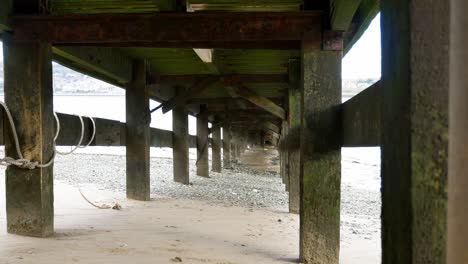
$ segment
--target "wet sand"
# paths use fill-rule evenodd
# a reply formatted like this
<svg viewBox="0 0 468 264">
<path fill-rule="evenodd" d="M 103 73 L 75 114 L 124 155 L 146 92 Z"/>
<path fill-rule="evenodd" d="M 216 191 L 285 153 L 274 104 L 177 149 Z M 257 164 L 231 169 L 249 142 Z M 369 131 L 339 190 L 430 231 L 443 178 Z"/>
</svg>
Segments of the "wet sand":
<svg viewBox="0 0 468 264">
<path fill-rule="evenodd" d="M 158 174 L 158 186 L 153 189 L 153 200 L 149 202 L 126 201 L 120 183 L 124 174 L 122 156 L 105 156 L 81 154 L 58 161 L 56 169 L 69 174 L 56 173 L 55 190 L 55 211 L 56 236 L 45 239 L 29 238 L 6 234 L 4 207 L 4 185 L 0 185 L 0 263 L 147 263 L 208 263 L 295 263 L 298 257 L 299 221 L 298 216 L 287 212 L 287 204 L 282 203 L 288 197 L 277 173 L 260 173 L 256 170 L 263 166 L 257 161 L 250 165 L 254 169 L 243 169 L 249 156 L 259 157 L 257 150 L 245 154 L 236 170 L 227 170 L 222 174 L 214 174 L 212 179 L 204 179 L 191 175 L 193 186 L 174 185 L 171 181 L 172 169 L 164 176 L 159 175 L 170 168 L 171 159 L 156 158 L 151 162 L 158 164 L 152 173 Z M 344 201 L 342 236 L 341 263 L 352 264 L 370 264 L 379 262 L 379 245 L 376 241 L 375 223 L 370 220 L 373 210 L 362 210 L 361 205 Z M 124 208 L 120 211 L 97 209 L 86 203 L 80 195 L 77 186 L 81 186 L 84 194 L 93 202 L 111 204 L 117 202 Z M 108 167 L 99 167 L 89 161 L 103 159 L 114 169 L 113 176 L 120 180 L 96 179 L 111 173 Z M 81 162 L 90 164 L 83 173 L 91 174 L 87 179 L 84 174 L 72 173 Z M 278 164 L 271 158 L 266 167 L 272 169 Z M 345 188 L 351 188 L 355 183 L 344 180 Z M 349 197 L 351 202 L 357 197 Z M 358 165 L 352 162 L 349 166 Z"/>
</svg>

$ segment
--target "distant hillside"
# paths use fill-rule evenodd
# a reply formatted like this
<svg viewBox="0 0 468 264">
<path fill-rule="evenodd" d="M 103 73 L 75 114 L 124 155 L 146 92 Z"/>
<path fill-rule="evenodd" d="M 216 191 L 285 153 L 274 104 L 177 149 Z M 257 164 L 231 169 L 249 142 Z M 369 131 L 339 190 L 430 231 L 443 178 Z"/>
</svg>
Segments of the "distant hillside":
<svg viewBox="0 0 468 264">
<path fill-rule="evenodd" d="M 124 91 L 119 88 L 93 78 L 71 70 L 60 65 L 56 63 L 53 63 L 53 76 L 54 80 L 53 85 L 55 95 L 124 95 Z M 3 62 L 4 61 L 0 60 L 0 93 L 3 94 L 4 90 L 4 82 L 3 78 L 4 74 L 3 69 Z"/>
<path fill-rule="evenodd" d="M 124 91 L 121 89 L 93 78 L 73 71 L 55 63 L 53 64 L 54 84 L 54 94 L 59 95 L 124 95 Z M 345 79 L 343 82 L 343 97 L 351 97 L 368 87 L 377 81 L 377 79 Z M 0 59 L 0 93 L 3 93 L 3 61 Z"/>
<path fill-rule="evenodd" d="M 380 79 L 371 78 L 367 78 L 365 79 L 344 79 L 342 85 L 342 93 L 343 97 L 351 97 L 357 94 L 370 86 L 379 80 Z"/>
<path fill-rule="evenodd" d="M 107 83 L 98 80 L 83 74 L 75 72 L 56 63 L 53 64 L 54 89 L 54 93 L 60 95 L 76 94 L 85 95 L 124 95 L 124 90 Z"/>
</svg>

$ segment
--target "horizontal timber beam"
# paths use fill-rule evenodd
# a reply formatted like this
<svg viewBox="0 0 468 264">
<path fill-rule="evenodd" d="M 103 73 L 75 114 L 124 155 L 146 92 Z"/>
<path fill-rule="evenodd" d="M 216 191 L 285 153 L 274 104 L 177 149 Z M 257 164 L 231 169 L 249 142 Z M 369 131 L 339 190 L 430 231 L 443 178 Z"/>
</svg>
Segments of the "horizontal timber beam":
<svg viewBox="0 0 468 264">
<path fill-rule="evenodd" d="M 268 112 L 279 118 L 284 119 L 286 118 L 286 114 L 283 108 L 279 106 L 269 99 L 265 97 L 257 95 L 256 93 L 244 86 L 241 87 L 237 86 L 227 86 L 226 88 L 233 97 L 237 96 L 242 98 L 246 100 Z"/>
<path fill-rule="evenodd" d="M 343 55 L 346 55 L 347 53 L 361 37 L 367 29 L 380 10 L 380 0 L 362 0 L 352 20 L 351 24 L 345 33 L 344 40 L 344 51 Z"/>
<path fill-rule="evenodd" d="M 362 0 L 330 0 L 331 20 L 331 29 L 334 30 L 347 31 L 354 16 Z"/>
<path fill-rule="evenodd" d="M 381 106 L 383 102 L 381 85 L 381 81 L 379 81 L 341 105 L 342 115 L 342 124 L 343 136 L 342 147 L 360 147 L 381 146 Z"/>
<path fill-rule="evenodd" d="M 94 141 L 89 146 L 125 146 L 126 132 L 125 123 L 113 120 L 98 118 L 94 118 L 96 125 L 96 133 Z M 58 146 L 69 146 L 76 145 L 79 140 L 81 133 L 81 124 L 78 116 L 60 113 L 57 113 L 60 123 L 61 130 L 58 138 L 56 142 Z M 150 147 L 165 147 L 172 148 L 173 131 L 171 131 L 154 128 L 150 128 L 151 138 Z M 92 123 L 88 118 L 83 117 L 85 128 L 83 143 L 84 144 L 88 142 L 92 133 Z M 6 118 L 3 109 L 0 115 L 0 145 L 4 145 L 4 125 L 3 118 Z M 196 137 L 190 134 L 189 139 L 189 144 L 190 148 L 196 148 Z"/>
<path fill-rule="evenodd" d="M 5 30 L 9 30 L 10 28 L 7 21 L 8 15 L 10 13 L 12 5 L 12 0 L 1 0 L 0 3 L 0 33 Z"/>
<path fill-rule="evenodd" d="M 51 43 L 55 45 L 80 45 L 134 47 L 169 47 L 192 48 L 232 48 L 236 46 L 243 48 L 297 49 L 306 32 L 313 45 L 320 47 L 321 43 L 322 22 L 322 12 L 309 11 L 311 12 L 264 12 L 200 13 L 119 14 L 79 15 L 15 16 L 10 17 L 10 23 L 14 31 L 14 41 L 42 41 Z"/>
<path fill-rule="evenodd" d="M 127 57 L 117 50 L 110 48 L 84 47 L 53 47 L 53 59 L 63 65 L 74 70 L 120 87 L 124 87 L 126 83 L 128 83 L 131 78 L 131 59 Z"/>
<path fill-rule="evenodd" d="M 262 123 L 262 127 L 279 135 L 281 131 L 280 132 L 280 128 L 276 125 L 268 121 L 266 121 Z"/>
<path fill-rule="evenodd" d="M 188 83 L 190 84 L 209 77 L 216 76 L 220 78 L 224 82 L 231 82 L 254 83 L 289 83 L 288 75 L 284 74 L 236 74 L 216 75 L 212 75 L 203 74 L 199 75 L 149 75 L 149 84 L 181 85 L 185 85 Z"/>
</svg>

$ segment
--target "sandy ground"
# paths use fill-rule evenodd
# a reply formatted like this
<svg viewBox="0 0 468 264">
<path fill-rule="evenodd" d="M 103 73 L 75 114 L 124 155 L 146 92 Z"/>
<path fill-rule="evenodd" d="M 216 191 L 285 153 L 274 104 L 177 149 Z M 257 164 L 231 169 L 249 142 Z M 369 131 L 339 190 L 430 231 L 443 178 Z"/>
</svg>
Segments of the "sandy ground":
<svg viewBox="0 0 468 264">
<path fill-rule="evenodd" d="M 210 179 L 194 176 L 194 160 L 191 160 L 191 186 L 182 186 L 172 182 L 172 161 L 168 158 L 152 158 L 152 202 L 129 201 L 124 198 L 125 174 L 125 157 L 121 155 L 99 155 L 79 154 L 58 159 L 56 164 L 55 199 L 55 219 L 56 233 L 54 237 L 43 239 L 28 238 L 5 234 L 4 185 L 0 184 L 0 263 L 174 263 L 178 262 L 189 263 L 286 263 L 297 262 L 299 220 L 297 215 L 287 213 L 287 194 L 277 172 L 277 160 L 274 154 L 268 151 L 269 158 L 265 160 L 253 158 L 262 156 L 257 151 L 245 153 L 241 162 L 246 164 L 235 166 L 235 170 L 226 170 L 221 174 L 213 173 Z M 378 263 L 380 258 L 378 220 L 379 211 L 375 209 L 380 207 L 378 194 L 372 184 L 362 184 L 361 179 L 344 175 L 342 189 L 350 195 L 343 195 L 342 202 L 341 263 L 364 264 Z M 111 204 L 119 203 L 123 210 L 98 210 L 85 202 L 78 191 L 79 186 L 92 202 Z M 363 164 L 359 162 L 344 160 L 343 169 L 355 173 Z M 265 169 L 270 172 L 260 172 Z"/>
</svg>

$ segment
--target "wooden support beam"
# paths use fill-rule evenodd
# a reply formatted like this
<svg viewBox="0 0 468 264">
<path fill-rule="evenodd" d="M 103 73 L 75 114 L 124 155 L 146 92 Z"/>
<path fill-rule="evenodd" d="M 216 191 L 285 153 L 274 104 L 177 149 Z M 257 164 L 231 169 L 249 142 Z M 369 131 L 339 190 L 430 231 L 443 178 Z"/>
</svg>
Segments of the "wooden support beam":
<svg viewBox="0 0 468 264">
<path fill-rule="evenodd" d="M 236 83 L 288 83 L 288 76 L 283 74 L 229 74 L 219 75 L 211 74 L 189 75 L 158 75 L 154 74 L 149 76 L 148 84 L 173 85 L 183 85 L 192 84 L 201 80 L 211 77 L 218 77 L 221 81 L 225 82 Z"/>
<path fill-rule="evenodd" d="M 149 112 L 149 99 L 148 90 L 146 84 L 146 69 L 144 61 L 137 61 L 133 62 L 132 79 L 126 90 L 126 121 L 127 129 L 126 133 L 127 181 L 127 198 L 138 200 L 146 201 L 150 200 L 150 144 L 150 126 L 151 118 Z"/>
<path fill-rule="evenodd" d="M 174 181 L 177 182 L 188 185 L 190 183 L 189 174 L 189 150 L 188 115 L 187 111 L 185 107 L 181 105 L 177 105 L 172 111 L 173 135 L 173 159 Z"/>
<path fill-rule="evenodd" d="M 301 109 L 302 105 L 301 86 L 301 59 L 291 59 L 289 62 L 289 76 L 291 83 L 288 93 L 288 105 L 289 109 L 288 114 L 289 129 L 288 130 L 288 137 L 284 143 L 290 145 L 296 145 L 297 147 L 288 151 L 289 165 L 289 213 L 299 214 L 300 208 L 300 175 L 301 171 L 300 162 L 300 129 L 302 120 Z"/>
<path fill-rule="evenodd" d="M 265 97 L 260 96 L 246 87 L 245 86 L 241 87 L 233 86 L 227 86 L 226 89 L 228 89 L 232 97 L 236 96 L 241 97 L 250 102 L 281 119 L 285 119 L 286 115 L 284 109 L 273 102 L 269 99 Z"/>
<path fill-rule="evenodd" d="M 17 133 L 19 137 L 20 148 L 25 159 L 36 161 L 42 164 L 48 163 L 53 156 L 54 119 L 53 114 L 52 63 L 51 44 L 37 42 L 25 43 L 18 43 L 13 40 L 11 35 L 3 32 L 4 71 L 5 101 L 15 121 Z M 31 170 L 10 166 L 6 170 L 6 199 L 7 231 L 14 234 L 37 237 L 46 237 L 54 234 L 53 165 L 46 168 L 38 168 Z M 8 125 L 5 125 L 6 137 L 5 155 L 17 159 L 16 149 Z"/>
<path fill-rule="evenodd" d="M 230 123 L 225 123 L 223 126 L 223 168 L 226 169 L 230 169 L 232 168 L 231 161 L 231 132 Z"/>
<path fill-rule="evenodd" d="M 416 0 L 404 1 L 382 0 L 381 5 L 382 47 L 382 145 L 381 149 L 382 163 L 382 263 L 446 263 L 447 210 L 448 120 L 450 21 L 450 1 L 440 0 L 430 2 Z"/>
<path fill-rule="evenodd" d="M 338 51 L 321 51 L 309 46 L 304 40 L 302 51 L 302 89 L 303 103 L 302 108 L 301 155 L 301 171 L 300 236 L 301 258 L 304 263 L 339 264 L 340 235 L 340 208 L 341 176 L 341 139 L 339 106 L 341 102 L 341 65 L 342 53 Z"/>
<path fill-rule="evenodd" d="M 361 37 L 367 29 L 380 10 L 380 0 L 362 0 L 354 16 L 350 27 L 346 29 L 344 41 L 344 54 L 348 54 L 347 53 Z"/>
<path fill-rule="evenodd" d="M 468 105 L 465 100 L 468 98 L 468 79 L 466 73 L 466 62 L 468 59 L 468 54 L 466 48 L 466 44 L 468 40 L 468 18 L 465 11 L 468 10 L 468 2 L 463 0 L 455 0 L 451 2 L 450 58 L 449 125 L 449 149 L 448 188 L 448 207 L 447 264 L 462 264 L 468 260 L 468 250 L 465 249 L 468 244 L 468 182 L 467 171 L 468 149 Z"/>
<path fill-rule="evenodd" d="M 96 135 L 94 140 L 91 144 L 91 146 L 126 146 L 126 124 L 118 121 L 98 118 L 94 118 L 96 125 Z M 60 119 L 61 130 L 56 143 L 60 146 L 68 146 L 75 145 L 78 141 L 81 134 L 81 125 L 78 116 L 58 113 L 59 121 Z M 151 138 L 150 143 L 151 147 L 173 147 L 173 135 L 172 131 L 163 130 L 154 128 L 150 128 L 150 132 Z M 92 130 L 92 126 L 90 120 L 86 118 L 84 118 L 85 129 L 84 142 L 88 142 L 91 136 Z"/>
<path fill-rule="evenodd" d="M 3 0 L 1 1 L 0 2 L 0 33 L 1 33 L 6 30 L 10 30 L 11 29 L 9 25 L 7 20 L 12 8 L 12 0 Z"/>
<path fill-rule="evenodd" d="M 90 146 L 126 146 L 126 124 L 118 121 L 99 118 L 94 118 L 96 126 L 96 135 Z M 57 146 L 72 146 L 77 144 L 81 135 L 81 124 L 78 116 L 60 113 L 57 113 L 60 123 L 61 128 L 59 136 L 56 142 Z M 150 128 L 150 133 L 151 137 L 150 144 L 151 147 L 166 147 L 173 148 L 173 132 L 171 131 L 154 128 Z M 85 117 L 83 118 L 85 129 L 84 127 L 85 132 L 83 142 L 89 142 L 93 130 L 91 121 Z M 6 117 L 4 115 L 0 115 L 0 146 L 4 145 L 4 135 L 3 124 Z M 189 148 L 196 148 L 196 137 L 189 135 Z"/>
<path fill-rule="evenodd" d="M 130 58 L 126 56 L 116 49 L 112 48 L 82 47 L 53 47 L 53 59 L 63 65 L 74 70 L 90 76 L 110 83 L 119 87 L 125 88 L 126 84 L 131 80 L 132 62 Z"/>
<path fill-rule="evenodd" d="M 267 121 L 265 121 L 261 123 L 262 127 L 273 132 L 277 134 L 280 134 L 281 132 L 280 128 L 276 125 L 271 122 Z"/>
<path fill-rule="evenodd" d="M 224 120 L 219 120 L 221 121 L 214 122 L 212 123 L 212 127 L 208 129 L 208 134 L 212 134 L 215 131 L 220 128 L 224 125 L 226 121 Z"/>
<path fill-rule="evenodd" d="M 341 31 L 347 31 L 354 16 L 362 0 L 331 0 L 330 3 L 331 29 Z"/>
<path fill-rule="evenodd" d="M 288 166 L 289 168 L 288 155 L 288 151 L 286 150 L 279 150 L 280 160 L 280 175 L 282 178 L 282 183 L 285 184 L 285 191 L 289 191 L 289 172 Z M 282 123 L 282 127 L 280 137 L 280 141 L 284 139 L 287 136 L 288 132 L 288 124 L 286 120 L 285 119 Z"/>
<path fill-rule="evenodd" d="M 227 97 L 216 97 L 214 98 L 195 98 L 191 99 L 186 103 L 189 105 L 195 105 L 206 104 L 209 110 L 216 108 L 221 108 L 221 110 L 225 110 L 227 106 L 229 109 L 233 109 L 238 105 L 236 101 L 245 101 L 245 100 L 241 98 L 235 99 L 237 98 Z M 270 98 L 271 102 L 272 101 L 276 104 L 280 104 L 282 100 L 280 99 L 282 98 Z M 258 107 L 254 105 L 248 105 L 247 109 L 248 108 L 250 108 L 258 110 Z"/>
<path fill-rule="evenodd" d="M 213 130 L 212 135 L 212 171 L 215 172 L 221 173 L 221 143 L 222 145 L 221 138 L 221 129 L 222 128 L 218 127 Z"/>
<path fill-rule="evenodd" d="M 383 103 L 383 97 L 381 83 L 379 80 L 378 82 L 341 105 L 343 138 L 342 147 L 362 147 L 381 146 L 381 136 L 382 132 L 381 125 L 381 107 Z"/>
<path fill-rule="evenodd" d="M 185 92 L 177 95 L 162 105 L 162 112 L 165 113 L 172 110 L 176 105 L 182 105 L 186 103 L 187 101 L 196 96 L 204 90 L 215 83 L 219 81 L 219 78 L 215 76 L 211 76 L 197 82 Z"/>
<path fill-rule="evenodd" d="M 49 2 L 50 14 L 82 14 L 105 13 L 150 13 L 164 11 L 176 11 L 176 1 L 170 0 L 160 0 L 156 1 L 148 0 L 126 1 L 118 0 L 108 0 L 104 1 L 98 0 L 76 1 L 68 1 L 57 0 Z"/>
<path fill-rule="evenodd" d="M 11 18 L 11 25 L 15 32 L 14 37 L 16 41 L 27 41 L 36 40 L 49 42 L 55 45 L 125 46 L 132 47 L 143 46 L 150 47 L 209 48 L 298 48 L 305 31 L 314 39 L 314 46 L 319 47 L 321 43 L 322 17 L 320 12 L 261 12 L 200 13 L 164 13 L 142 14 L 112 14 L 59 16 L 55 15 L 41 16 L 15 16 Z"/>
<path fill-rule="evenodd" d="M 202 105 L 200 108 L 200 113 L 196 116 L 197 124 L 197 159 L 196 163 L 197 169 L 197 175 L 204 177 L 209 177 L 209 170 L 208 157 L 209 153 L 208 150 L 209 146 L 208 137 L 208 121 L 204 106 Z"/>
</svg>

